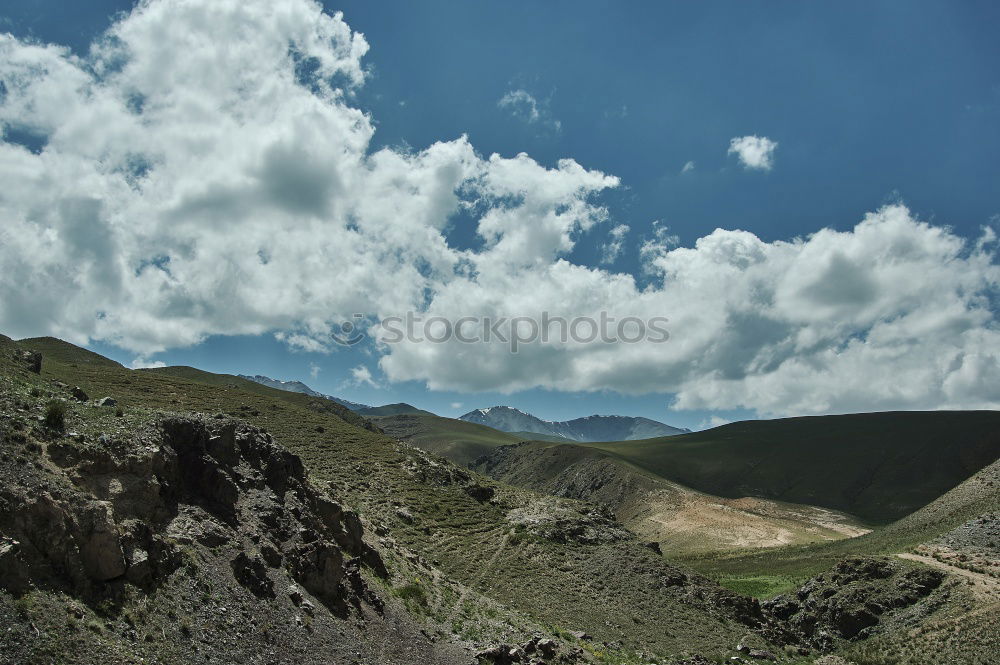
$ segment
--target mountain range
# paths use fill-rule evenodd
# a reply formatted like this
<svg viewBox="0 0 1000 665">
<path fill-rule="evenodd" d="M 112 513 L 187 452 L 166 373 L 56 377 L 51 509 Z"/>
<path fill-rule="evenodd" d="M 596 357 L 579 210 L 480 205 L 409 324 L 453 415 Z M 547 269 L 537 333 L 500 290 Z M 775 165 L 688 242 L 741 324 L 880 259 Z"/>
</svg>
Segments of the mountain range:
<svg viewBox="0 0 1000 665">
<path fill-rule="evenodd" d="M 574 441 L 587 442 L 636 440 L 688 433 L 690 430 L 671 426 L 654 420 L 640 417 L 594 415 L 566 421 L 547 421 L 509 406 L 494 406 L 489 408 L 473 410 L 459 417 L 460 420 L 488 426 L 501 431 L 539 434 L 560 437 Z"/>
<path fill-rule="evenodd" d="M 284 381 L 275 379 L 262 375 L 245 375 L 239 374 L 239 378 L 245 379 L 251 381 L 273 388 L 289 392 L 293 392 L 326 399 L 333 401 L 354 411 L 359 411 L 365 409 L 374 408 L 370 405 L 364 404 L 342 399 L 331 395 L 324 394 L 314 390 L 307 385 L 299 381 Z"/>
</svg>

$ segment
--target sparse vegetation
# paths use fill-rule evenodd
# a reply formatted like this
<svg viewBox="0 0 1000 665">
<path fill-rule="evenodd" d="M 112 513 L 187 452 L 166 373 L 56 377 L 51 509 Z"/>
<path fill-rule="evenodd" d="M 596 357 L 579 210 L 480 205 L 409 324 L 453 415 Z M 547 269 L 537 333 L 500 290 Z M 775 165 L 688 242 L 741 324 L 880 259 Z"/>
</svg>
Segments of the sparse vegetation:
<svg viewBox="0 0 1000 665">
<path fill-rule="evenodd" d="M 395 594 L 400 598 L 407 602 L 423 607 L 427 607 L 428 601 L 427 592 L 418 580 L 407 584 L 394 590 Z"/>
<path fill-rule="evenodd" d="M 116 450 L 166 412 L 179 409 L 236 416 L 261 427 L 303 459 L 312 481 L 364 516 L 373 543 L 386 533 L 383 554 L 393 580 L 373 583 L 391 614 L 409 609 L 442 644 L 454 636 L 480 645 L 541 632 L 577 646 L 594 662 L 623 663 L 671 662 L 670 654 L 699 653 L 721 662 L 736 654 L 732 649 L 750 630 L 716 608 L 713 594 L 726 592 L 681 570 L 633 540 L 588 544 L 541 535 L 508 520 L 509 512 L 538 499 L 533 493 L 494 483 L 368 429 L 359 417 L 328 401 L 187 368 L 152 369 L 136 372 L 56 340 L 31 340 L 25 343 L 46 357 L 41 377 L 15 380 L 0 373 L 9 399 L 39 413 L 42 398 L 63 396 L 55 382 L 85 386 L 90 394 L 108 395 L 129 406 L 119 417 L 114 409 L 77 409 L 72 418 L 81 440 L 59 444 L 66 455 L 98 444 Z M 166 662 L 185 662 L 170 649 L 210 649 L 244 624 L 243 605 L 233 600 L 235 582 L 223 582 L 216 562 L 233 556 L 242 543 L 178 544 L 171 582 L 150 596 L 137 590 L 92 630 L 93 610 L 66 615 L 67 603 L 80 601 L 47 590 L 32 593 L 31 619 L 14 619 L 15 629 L 60 636 L 122 655 L 108 658 L 109 663 L 137 662 L 153 655 Z M 864 537 L 836 543 L 687 558 L 686 563 L 742 594 L 766 598 L 828 568 L 846 553 L 901 551 L 955 528 L 986 506 L 982 486 L 960 498 L 948 498 L 946 507 L 919 511 L 912 518 Z M 314 615 L 302 610 L 262 615 L 239 639 L 254 644 L 283 644 L 291 621 L 298 640 L 320 638 L 333 619 L 317 604 Z M 988 630 L 991 624 L 949 613 L 950 605 L 921 625 L 916 642 L 939 662 L 977 663 L 945 636 L 958 625 L 974 632 Z M 891 635 L 880 635 L 851 646 L 843 654 L 860 665 L 890 662 L 892 654 L 905 654 L 916 663 L 931 662 Z M 40 471 L 34 464 L 17 464 L 14 456 L 53 454 L 54 446 L 29 448 L 19 442 L 8 461 L 19 473 Z M 52 662 L 79 662 L 71 649 L 55 646 L 54 637 L 35 641 Z M 489 483 L 495 493 L 488 501 L 465 488 Z M 574 631 L 590 632 L 594 640 L 575 640 Z M 29 426 L 21 431 L 41 440 L 40 430 Z M 13 431 L 14 420 L 6 419 L 6 432 Z M 253 599 L 260 609 L 272 601 Z M 281 603 L 285 586 L 275 585 Z M 959 654 L 959 659 L 946 660 L 941 654 Z M 185 630 L 192 640 L 177 639 Z"/>
</svg>

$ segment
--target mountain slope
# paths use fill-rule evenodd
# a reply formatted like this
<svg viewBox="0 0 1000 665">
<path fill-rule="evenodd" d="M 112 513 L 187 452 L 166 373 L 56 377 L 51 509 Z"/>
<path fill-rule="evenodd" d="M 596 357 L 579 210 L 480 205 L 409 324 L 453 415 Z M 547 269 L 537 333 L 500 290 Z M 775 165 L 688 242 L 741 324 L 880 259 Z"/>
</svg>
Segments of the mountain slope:
<svg viewBox="0 0 1000 665">
<path fill-rule="evenodd" d="M 372 418 L 374 422 L 388 435 L 460 464 L 467 465 L 477 458 L 500 446 L 517 443 L 523 439 L 517 435 L 474 423 L 431 415 L 419 414 L 403 414 L 394 416 Z"/>
<path fill-rule="evenodd" d="M 470 468 L 507 483 L 558 496 L 590 501 L 608 506 L 623 523 L 646 540 L 657 542 L 666 556 L 702 552 L 715 552 L 752 547 L 770 547 L 840 539 L 866 533 L 869 529 L 850 516 L 812 506 L 789 504 L 750 497 L 727 499 L 702 493 L 652 475 L 601 451 L 579 445 L 524 442 L 498 447 L 473 462 Z"/>
<path fill-rule="evenodd" d="M 161 421 L 164 412 L 179 411 L 213 414 L 207 421 L 224 424 L 231 415 L 267 433 L 302 461 L 307 481 L 363 516 L 363 523 L 379 537 L 370 541 L 386 566 L 388 577 L 381 583 L 362 570 L 376 596 L 409 616 L 444 653 L 453 646 L 464 651 L 464 662 L 475 662 L 474 654 L 500 642 L 520 644 L 536 634 L 553 636 L 557 649 L 580 662 L 640 662 L 693 652 L 720 659 L 734 655 L 733 645 L 745 638 L 762 647 L 776 649 L 772 624 L 755 603 L 666 562 L 602 512 L 586 504 L 547 497 L 489 481 L 364 426 L 364 419 L 326 400 L 188 368 L 134 371 L 115 365 L 77 361 L 85 356 L 69 344 L 46 341 L 40 375 L 11 365 L 3 367 L 5 406 L 4 458 L 36 469 L 54 464 L 37 420 L 49 395 L 66 404 L 66 443 L 115 441 L 126 460 L 139 459 L 140 449 L 130 436 Z M 219 616 L 239 592 L 226 581 L 205 586 L 184 565 L 174 571 L 176 588 L 194 589 L 211 615 L 180 605 L 178 616 L 189 617 L 191 633 L 220 647 L 237 636 Z M 0 613 L 28 633 L 46 615 L 57 621 L 41 624 L 58 637 L 58 622 L 74 598 L 44 591 L 31 598 L 18 620 L 15 597 L 0 591 Z M 131 595 L 113 612 L 115 627 L 93 632 L 110 645 L 127 644 L 130 624 L 149 629 L 141 610 L 143 594 L 126 582 L 119 588 Z M 73 386 L 91 395 L 116 399 L 122 413 L 71 400 Z M 255 561 L 263 542 L 241 546 L 251 564 L 237 566 L 252 587 L 261 575 Z M 247 640 L 246 662 L 269 658 L 274 647 Z M 200 485 L 221 492 L 217 498 L 230 502 L 229 485 L 207 477 Z M 358 662 L 406 662 L 404 658 L 382 658 L 359 649 Z M 406 629 L 396 637 L 386 634 L 387 648 L 401 647 L 409 638 Z M 176 662 L 156 641 L 145 654 Z M 353 630 L 342 619 L 323 617 L 333 629 Z M 232 538 L 223 533 L 223 551 L 239 556 Z M 97 479 L 106 477 L 107 457 L 101 466 L 87 466 Z M 307 620 L 297 629 L 293 612 L 283 618 L 292 631 L 307 630 Z M 267 634 L 286 629 L 283 623 L 256 627 Z M 593 634 L 594 642 L 572 637 L 570 629 Z M 27 442 L 6 435 L 16 427 L 26 431 Z M 408 662 L 436 662 L 433 656 L 416 656 Z M 265 481 L 249 470 L 250 487 Z M 270 507 L 262 506 L 261 519 L 272 520 Z M 149 477 L 143 463 L 133 473 Z M 215 556 L 195 549 L 193 558 Z M 130 487 L 125 481 L 101 486 Z"/>
<path fill-rule="evenodd" d="M 1000 456 L 1000 412 L 989 411 L 896 412 L 795 418 L 739 422 L 700 432 L 648 440 L 579 444 L 603 451 L 651 473 L 704 492 L 730 498 L 750 496 L 814 505 L 850 513 L 872 522 L 891 522 L 933 501 Z"/>
<path fill-rule="evenodd" d="M 562 422 L 546 421 L 511 407 L 503 406 L 495 406 L 490 408 L 473 410 L 461 416 L 460 420 L 488 426 L 501 431 L 512 432 L 533 433 L 579 441 L 595 442 L 643 439 L 685 433 L 689 430 L 677 428 L 645 418 L 637 417 L 595 415 Z"/>
<path fill-rule="evenodd" d="M 69 399 L 66 403 L 67 435 L 34 419 L 48 399 L 62 400 L 69 389 L 10 363 L 10 344 L 0 343 L 0 551 L 0 612 L 5 630 L 0 640 L 0 663 L 60 663 L 219 662 L 263 665 L 285 659 L 311 664 L 364 660 L 405 665 L 415 662 L 466 664 L 469 653 L 459 644 L 437 643 L 422 632 L 424 622 L 410 614 L 403 602 L 381 592 L 389 573 L 356 514 L 335 501 L 328 490 L 311 483 L 300 461 L 261 430 L 229 418 L 167 415 L 145 410 L 134 398 L 122 413 Z M 42 361 L 48 378 L 61 357 L 67 361 L 64 379 L 90 375 L 95 367 L 125 376 L 140 375 L 46 341 L 33 347 L 48 350 Z M 149 373 L 136 383 L 149 388 Z M 90 382 L 91 391 L 109 386 Z"/>
<path fill-rule="evenodd" d="M 773 550 L 701 555 L 685 560 L 698 569 L 717 578 L 739 578 L 766 574 L 782 576 L 788 579 L 800 579 L 817 574 L 831 567 L 843 557 L 861 555 L 881 555 L 902 553 L 923 547 L 932 552 L 946 546 L 960 551 L 968 545 L 965 534 L 958 534 L 964 526 L 979 522 L 976 526 L 994 529 L 983 545 L 993 544 L 992 559 L 1000 559 L 1000 539 L 995 536 L 997 515 L 1000 511 L 1000 459 L 983 468 L 961 483 L 933 501 L 903 518 L 860 537 L 836 542 L 799 547 L 778 548 Z"/>
</svg>

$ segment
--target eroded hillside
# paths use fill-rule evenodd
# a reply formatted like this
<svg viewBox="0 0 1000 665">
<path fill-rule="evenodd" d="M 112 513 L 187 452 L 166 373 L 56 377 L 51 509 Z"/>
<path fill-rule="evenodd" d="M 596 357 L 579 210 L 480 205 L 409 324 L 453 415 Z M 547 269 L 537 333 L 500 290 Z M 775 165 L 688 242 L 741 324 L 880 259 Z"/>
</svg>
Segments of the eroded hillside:
<svg viewBox="0 0 1000 665">
<path fill-rule="evenodd" d="M 666 562 L 610 517 L 582 504 L 488 483 L 472 473 L 389 438 L 327 401 L 182 368 L 135 372 L 53 339 L 16 345 L 3 341 L 5 498 L 3 610 L 21 636 L 4 643 L 12 659 L 29 662 L 53 655 L 73 663 L 89 649 L 109 649 L 121 663 L 146 658 L 192 660 L 237 647 L 243 662 L 266 662 L 272 652 L 292 663 L 352 654 L 356 662 L 462 662 L 482 653 L 483 662 L 502 662 L 518 649 L 552 661 L 630 662 L 642 653 L 664 659 L 689 652 L 724 658 L 741 639 L 776 651 L 789 637 L 753 602 Z M 66 411 L 61 428 L 43 423 L 48 402 L 61 403 Z M 41 352 L 40 368 L 24 361 L 24 347 Z M 30 528 L 38 520 L 67 527 Z"/>
</svg>

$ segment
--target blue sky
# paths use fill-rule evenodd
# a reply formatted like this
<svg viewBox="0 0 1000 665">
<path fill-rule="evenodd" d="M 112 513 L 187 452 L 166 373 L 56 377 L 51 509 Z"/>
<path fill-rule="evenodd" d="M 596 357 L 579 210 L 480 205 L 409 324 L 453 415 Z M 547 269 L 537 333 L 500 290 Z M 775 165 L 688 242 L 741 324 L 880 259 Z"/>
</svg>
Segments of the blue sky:
<svg viewBox="0 0 1000 665">
<path fill-rule="evenodd" d="M 576 265 L 632 276 L 639 290 L 663 284 L 663 275 L 650 270 L 642 243 L 674 236 L 666 249 L 691 247 L 718 228 L 748 231 L 767 244 L 807 236 L 827 227 L 848 234 L 866 215 L 887 205 L 904 203 L 910 217 L 942 228 L 971 245 L 1000 212 L 1000 42 L 994 38 L 1000 7 L 990 2 L 693 3 L 529 2 L 325 2 L 328 12 L 342 10 L 350 28 L 363 34 L 371 48 L 361 61 L 369 76 L 347 99 L 369 116 L 375 131 L 368 148 L 418 152 L 437 142 L 466 136 L 478 155 L 527 153 L 543 167 L 555 168 L 562 157 L 620 179 L 620 186 L 594 192 L 593 201 L 608 208 L 601 230 L 627 224 L 620 256 L 602 265 L 607 232 L 581 232 L 562 259 Z M 646 416 L 694 428 L 716 419 L 784 414 L 770 402 L 718 391 L 685 401 L 686 409 L 668 409 L 678 391 L 644 388 L 626 396 L 621 381 L 569 381 L 506 393 L 514 383 L 498 378 L 495 389 L 471 393 L 458 382 L 407 369 L 391 380 L 378 369 L 379 351 L 370 345 L 321 353 L 292 349 L 269 330 L 261 334 L 213 334 L 196 346 L 179 342 L 143 358 L 219 371 L 303 380 L 319 390 L 370 404 L 403 400 L 448 416 L 495 403 L 511 404 L 552 420 L 609 412 Z M 66 45 L 80 55 L 130 2 L 71 2 L 4 3 L 0 28 L 20 39 Z M 777 143 L 771 169 L 748 169 L 728 148 L 733 137 L 764 136 Z M 443 234 L 451 248 L 480 250 L 485 242 L 476 232 L 477 213 L 458 211 Z M 137 356 L 135 344 L 115 345 L 115 335 L 89 337 L 88 345 L 128 364 Z M 917 408 L 966 405 L 958 397 L 947 403 L 936 393 L 885 404 Z M 851 339 L 868 340 L 873 324 L 870 320 L 844 332 L 831 348 L 844 349 Z M 850 403 L 832 398 L 804 411 L 850 410 Z M 351 369 L 366 366 L 378 387 L 352 381 Z M 996 318 L 980 316 L 969 326 L 993 332 Z M 996 284 L 984 276 L 978 295 L 993 299 Z M 975 350 L 962 349 L 956 358 L 984 357 L 981 338 Z M 456 389 L 427 390 L 427 382 L 453 385 Z M 980 380 L 994 370 L 965 371 Z M 723 346 L 738 354 L 739 338 Z M 898 312 L 884 315 L 885 322 L 907 315 Z"/>
</svg>

